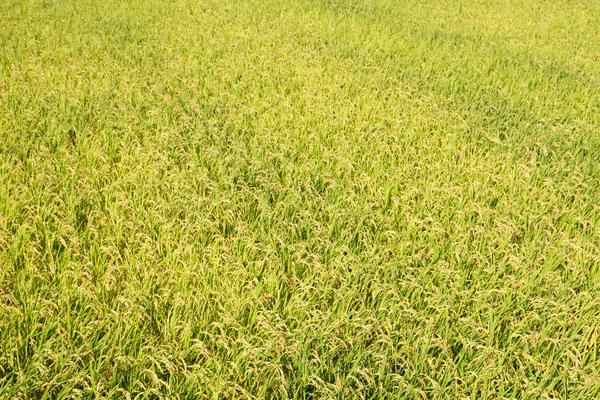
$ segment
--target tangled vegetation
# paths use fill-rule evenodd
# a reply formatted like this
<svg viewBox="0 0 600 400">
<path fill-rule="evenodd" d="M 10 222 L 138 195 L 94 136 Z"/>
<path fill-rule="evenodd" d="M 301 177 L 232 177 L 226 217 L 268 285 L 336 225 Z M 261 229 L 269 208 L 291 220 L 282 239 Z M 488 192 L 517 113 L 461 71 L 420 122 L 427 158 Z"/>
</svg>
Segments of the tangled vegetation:
<svg viewBox="0 0 600 400">
<path fill-rule="evenodd" d="M 600 397 L 600 195 L 600 2 L 578 0 L 447 0 L 3 0 L 0 9 L 0 399 L 159 399 L 287 399 L 498 399 L 588 399 Z"/>
</svg>

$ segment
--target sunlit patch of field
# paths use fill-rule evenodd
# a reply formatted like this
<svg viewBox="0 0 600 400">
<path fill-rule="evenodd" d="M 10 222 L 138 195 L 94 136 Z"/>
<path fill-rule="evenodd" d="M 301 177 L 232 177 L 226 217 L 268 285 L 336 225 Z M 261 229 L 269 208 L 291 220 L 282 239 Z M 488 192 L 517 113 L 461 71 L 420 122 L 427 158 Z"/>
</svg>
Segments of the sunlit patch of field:
<svg viewBox="0 0 600 400">
<path fill-rule="evenodd" d="M 241 399 L 259 398 L 528 399 L 541 398 L 588 399 L 600 397 L 600 195 L 600 2 L 558 1 L 226 0 L 5 0 L 0 3 L 0 399 L 120 398 Z"/>
</svg>

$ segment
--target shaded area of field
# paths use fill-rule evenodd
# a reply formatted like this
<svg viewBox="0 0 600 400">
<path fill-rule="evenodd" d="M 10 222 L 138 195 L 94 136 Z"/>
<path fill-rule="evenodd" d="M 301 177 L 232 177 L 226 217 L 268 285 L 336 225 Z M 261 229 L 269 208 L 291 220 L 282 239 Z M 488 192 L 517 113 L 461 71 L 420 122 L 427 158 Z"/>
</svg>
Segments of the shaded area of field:
<svg viewBox="0 0 600 400">
<path fill-rule="evenodd" d="M 600 363 L 597 342 L 600 325 L 600 184 L 600 4 L 583 1 L 461 1 L 437 2 L 374 0 L 134 1 L 11 0 L 0 3 L 0 398 L 446 398 L 593 398 L 600 395 Z"/>
</svg>

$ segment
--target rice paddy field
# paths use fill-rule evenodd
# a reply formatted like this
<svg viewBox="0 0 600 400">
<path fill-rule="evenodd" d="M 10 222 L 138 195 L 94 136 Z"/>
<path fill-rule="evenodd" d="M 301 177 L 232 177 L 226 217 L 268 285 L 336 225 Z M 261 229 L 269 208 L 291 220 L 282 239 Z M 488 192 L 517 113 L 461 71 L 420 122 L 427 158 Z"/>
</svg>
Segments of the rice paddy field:
<svg viewBox="0 0 600 400">
<path fill-rule="evenodd" d="M 589 0 L 127 0 L 3 0 L 0 4 L 0 399 L 600 399 L 600 3 Z"/>
</svg>

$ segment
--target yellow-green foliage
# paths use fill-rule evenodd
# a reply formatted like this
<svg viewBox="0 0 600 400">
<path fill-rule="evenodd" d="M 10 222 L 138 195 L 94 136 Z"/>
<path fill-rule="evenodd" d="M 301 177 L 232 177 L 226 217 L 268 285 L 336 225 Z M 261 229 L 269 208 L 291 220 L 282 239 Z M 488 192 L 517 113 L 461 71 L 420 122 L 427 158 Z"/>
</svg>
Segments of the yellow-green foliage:
<svg viewBox="0 0 600 400">
<path fill-rule="evenodd" d="M 174 0 L 2 0 L 0 8 L 0 398 L 28 399 L 101 398 L 270 398 L 589 399 L 600 396 L 600 360 L 597 342 L 600 328 L 600 5 L 597 1 L 541 0 Z"/>
</svg>

